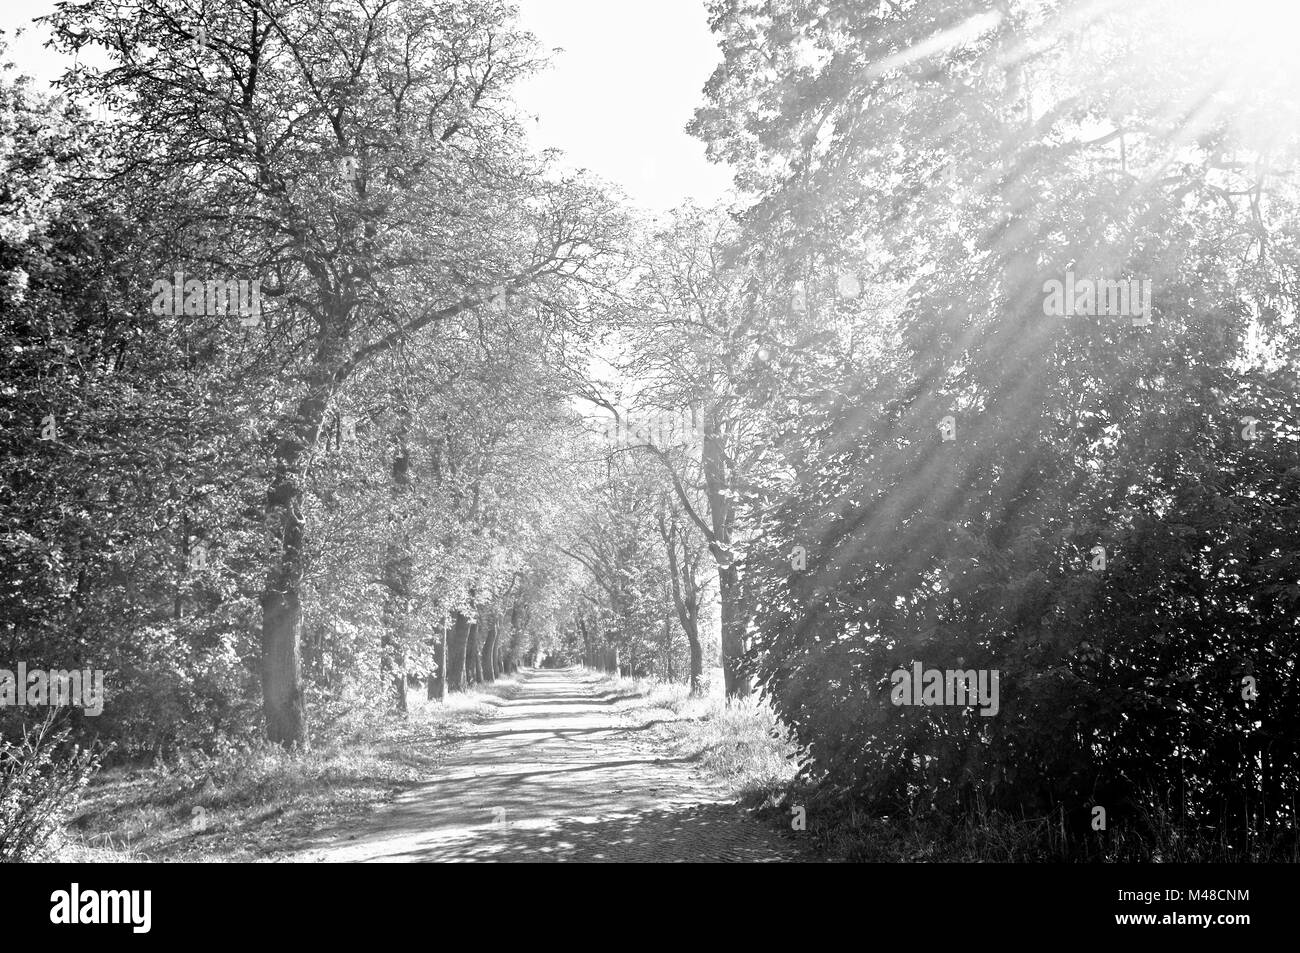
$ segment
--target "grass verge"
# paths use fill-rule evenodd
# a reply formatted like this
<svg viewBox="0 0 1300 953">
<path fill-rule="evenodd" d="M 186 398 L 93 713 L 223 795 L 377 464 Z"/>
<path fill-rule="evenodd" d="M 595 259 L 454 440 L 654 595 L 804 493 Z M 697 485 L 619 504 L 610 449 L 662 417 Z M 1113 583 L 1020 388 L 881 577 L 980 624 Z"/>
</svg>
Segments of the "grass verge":
<svg viewBox="0 0 1300 953">
<path fill-rule="evenodd" d="M 467 726 L 490 718 L 497 699 L 510 697 L 516 689 L 512 678 L 452 696 L 445 705 L 412 697 L 406 718 L 366 708 L 340 713 L 319 729 L 310 752 L 291 752 L 269 744 L 143 766 L 123 766 L 106 769 L 92 779 L 56 851 L 57 860 L 69 862 L 247 861 L 271 859 L 290 852 L 313 831 L 365 815 L 428 777 L 460 740 Z"/>
</svg>

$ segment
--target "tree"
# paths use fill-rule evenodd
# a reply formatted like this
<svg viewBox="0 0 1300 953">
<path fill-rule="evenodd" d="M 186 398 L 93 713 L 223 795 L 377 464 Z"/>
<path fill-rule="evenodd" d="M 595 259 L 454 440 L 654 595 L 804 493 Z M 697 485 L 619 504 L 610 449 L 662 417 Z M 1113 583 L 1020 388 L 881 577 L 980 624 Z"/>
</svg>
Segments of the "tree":
<svg viewBox="0 0 1300 953">
<path fill-rule="evenodd" d="M 738 506 L 764 461 L 763 415 L 750 398 L 766 374 L 771 315 L 759 278 L 747 269 L 733 231 L 723 214 L 685 207 L 643 244 L 633 301 L 626 310 L 628 346 L 622 369 L 625 376 L 640 383 L 634 412 L 645 418 L 667 418 L 681 423 L 662 438 L 633 443 L 665 466 L 684 513 L 706 540 L 716 568 L 721 609 L 722 658 L 726 697 L 746 696 L 751 689 L 743 665 L 753 601 L 746 592 L 744 557 L 748 542 L 737 520 Z"/>
<path fill-rule="evenodd" d="M 676 498 L 664 492 L 655 519 L 668 556 L 673 604 L 689 647 L 689 682 L 692 695 L 702 695 L 703 651 L 700 633 L 701 607 L 708 581 L 701 576 L 700 567 L 703 554 L 697 542 L 698 537 L 686 519 Z"/>
</svg>

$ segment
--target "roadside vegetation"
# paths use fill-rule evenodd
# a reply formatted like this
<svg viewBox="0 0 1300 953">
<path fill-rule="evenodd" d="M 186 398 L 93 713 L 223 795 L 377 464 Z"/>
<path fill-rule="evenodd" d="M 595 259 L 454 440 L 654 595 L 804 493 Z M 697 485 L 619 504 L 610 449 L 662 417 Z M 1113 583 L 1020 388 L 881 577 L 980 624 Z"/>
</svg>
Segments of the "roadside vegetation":
<svg viewBox="0 0 1300 953">
<path fill-rule="evenodd" d="M 339 714 L 333 721 L 322 719 L 315 742 L 309 751 L 294 751 L 261 741 L 207 755 L 189 755 L 145 765 L 111 767 L 94 776 L 56 849 L 57 859 L 68 861 L 243 861 L 273 859 L 280 853 L 295 850 L 323 830 L 340 829 L 376 809 L 400 793 L 427 780 L 462 739 L 466 727 L 490 718 L 500 700 L 514 693 L 513 678 L 454 696 L 445 704 L 412 697 L 406 716 L 396 717 L 378 705 Z"/>
</svg>

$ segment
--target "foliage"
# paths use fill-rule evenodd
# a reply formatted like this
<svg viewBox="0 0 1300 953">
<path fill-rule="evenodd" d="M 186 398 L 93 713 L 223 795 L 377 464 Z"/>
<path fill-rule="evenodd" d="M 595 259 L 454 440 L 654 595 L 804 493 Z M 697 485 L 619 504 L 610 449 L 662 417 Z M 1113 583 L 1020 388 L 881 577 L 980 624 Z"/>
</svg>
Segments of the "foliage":
<svg viewBox="0 0 1300 953">
<path fill-rule="evenodd" d="M 1096 806 L 1108 810 L 1110 830 L 1140 831 L 1146 817 L 1171 806 L 1195 825 L 1242 846 L 1291 828 L 1300 761 L 1290 677 L 1297 651 L 1297 408 L 1296 188 L 1270 171 L 1296 161 L 1295 137 L 1262 139 L 1222 102 L 1190 142 L 1149 87 L 1178 102 L 1196 83 L 1193 63 L 1114 51 L 1123 81 L 1058 68 L 1071 48 L 1061 20 L 1030 18 L 1025 5 L 893 5 L 836 19 L 802 4 L 717 4 L 718 23 L 740 23 L 696 126 L 763 194 L 746 221 L 757 247 L 785 247 L 788 286 L 827 333 L 814 352 L 777 353 L 778 393 L 793 398 L 771 432 L 781 457 L 747 516 L 765 535 L 749 556 L 761 593 L 752 663 L 781 715 L 810 753 L 806 771 L 832 790 L 852 791 L 870 814 L 1064 816 L 1073 836 L 1089 835 Z M 1157 288 L 1150 326 L 1124 316 L 1050 316 L 1043 307 L 1048 278 L 1143 276 Z M 1000 671 L 1001 707 L 993 718 L 972 707 L 908 707 L 891 703 L 891 674 L 920 662 L 927 668 Z M 930 57 L 888 60 L 888 51 L 991 11 L 1001 11 Z M 791 570 L 792 547 L 806 547 L 808 571 Z M 1264 421 L 1255 441 L 1242 436 L 1244 416 Z M 775 106 L 772 110 L 731 110 L 738 97 Z M 1088 571 L 1094 546 L 1105 547 L 1106 570 Z M 1163 178 L 1156 174 L 1176 147 L 1185 158 Z M 784 58 L 773 73 L 759 56 L 766 48 Z M 800 374 L 810 368 L 821 387 L 809 396 Z M 936 428 L 946 415 L 956 421 L 953 441 Z M 1120 37 L 1117 19 L 1087 25 Z"/>
</svg>

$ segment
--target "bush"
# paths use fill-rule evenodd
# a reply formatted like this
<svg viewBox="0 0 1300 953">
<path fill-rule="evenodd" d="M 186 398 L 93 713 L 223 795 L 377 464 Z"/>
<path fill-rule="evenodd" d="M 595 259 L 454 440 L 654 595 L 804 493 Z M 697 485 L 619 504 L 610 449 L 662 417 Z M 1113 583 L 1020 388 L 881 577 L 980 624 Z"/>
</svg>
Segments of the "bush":
<svg viewBox="0 0 1300 953">
<path fill-rule="evenodd" d="M 775 529 L 765 563 L 754 559 L 753 589 L 760 594 L 753 647 L 759 679 L 807 755 L 805 777 L 850 795 L 870 817 L 938 817 L 953 826 L 987 811 L 1013 818 L 1063 818 L 1067 842 L 1091 857 L 1114 843 L 1163 845 L 1150 820 L 1172 810 L 1183 829 L 1241 857 L 1295 841 L 1294 792 L 1300 784 L 1300 723 L 1293 685 L 1300 643 L 1295 624 L 1300 604 L 1300 533 L 1295 434 L 1256 446 L 1231 427 L 1245 411 L 1223 410 L 1195 378 L 1178 382 L 1170 374 L 1159 394 L 1129 394 L 1143 410 L 1103 422 L 1125 434 L 1105 460 L 1092 460 L 1093 432 L 1056 423 L 1065 413 L 1040 411 L 1032 429 L 986 407 L 979 416 L 989 441 L 945 454 L 940 441 L 885 439 L 899 429 L 864 396 L 829 418 L 824 432 L 789 454 L 808 470 L 764 516 Z M 999 672 L 999 706 L 986 717 L 972 706 L 894 704 L 891 678 L 919 663 L 926 669 Z M 1295 420 L 1300 411 L 1291 382 L 1243 377 L 1232 385 L 1279 420 Z M 808 572 L 791 572 L 786 553 L 807 542 Z M 1096 570 L 1088 562 L 1093 546 L 1101 546 L 1110 561 Z M 1106 811 L 1106 837 L 1092 826 L 1098 807 Z M 909 424 L 921 411 L 897 411 Z"/>
<path fill-rule="evenodd" d="M 61 828 L 90 777 L 99 766 L 99 756 L 76 745 L 69 745 L 70 728 L 56 728 L 56 716 L 53 712 L 41 724 L 31 729 L 23 728 L 22 739 L 14 744 L 0 738 L 0 862 L 24 862 L 39 859 L 51 837 Z"/>
</svg>

